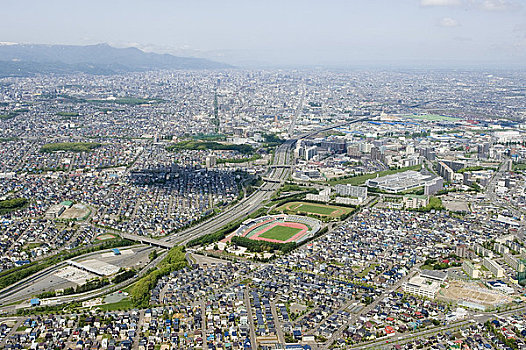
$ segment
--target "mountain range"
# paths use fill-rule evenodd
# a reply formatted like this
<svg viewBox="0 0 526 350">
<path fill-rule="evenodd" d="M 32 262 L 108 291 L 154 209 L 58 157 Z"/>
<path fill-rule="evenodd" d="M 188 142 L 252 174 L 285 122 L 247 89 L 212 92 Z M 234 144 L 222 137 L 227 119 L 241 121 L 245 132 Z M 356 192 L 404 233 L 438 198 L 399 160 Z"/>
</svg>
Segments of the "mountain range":
<svg viewBox="0 0 526 350">
<path fill-rule="evenodd" d="M 134 47 L 124 48 L 116 48 L 106 44 L 102 44 L 83 46 L 69 45 L 5 44 L 0 46 L 0 77 L 13 76 L 29 76 L 39 73 L 50 73 L 63 74 L 80 72 L 90 74 L 110 74 L 146 71 L 164 69 L 184 69 L 191 70 L 232 68 L 229 65 L 201 58 L 185 57 L 180 57 L 167 54 L 161 54 L 146 52 Z"/>
</svg>

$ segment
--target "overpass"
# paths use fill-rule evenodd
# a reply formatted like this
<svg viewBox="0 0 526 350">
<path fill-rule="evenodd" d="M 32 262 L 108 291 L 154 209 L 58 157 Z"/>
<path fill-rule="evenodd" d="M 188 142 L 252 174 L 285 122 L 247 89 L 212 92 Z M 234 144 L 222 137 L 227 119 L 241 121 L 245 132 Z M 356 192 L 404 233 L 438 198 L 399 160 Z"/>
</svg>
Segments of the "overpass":
<svg viewBox="0 0 526 350">
<path fill-rule="evenodd" d="M 119 235 L 123 238 L 134 241 L 139 242 L 144 244 L 148 244 L 154 246 L 169 249 L 171 248 L 176 244 L 165 241 L 148 237 L 144 236 L 137 235 L 125 233 L 122 233 Z"/>
<path fill-rule="evenodd" d="M 71 260 L 67 260 L 66 263 L 81 270 L 89 272 L 101 277 L 105 277 L 113 273 L 111 272 L 113 271 L 104 271 L 93 267 L 87 266 L 78 262 Z"/>
<path fill-rule="evenodd" d="M 284 181 L 282 180 L 269 178 L 267 177 L 263 177 L 262 180 L 266 182 L 275 183 L 281 183 Z"/>
</svg>

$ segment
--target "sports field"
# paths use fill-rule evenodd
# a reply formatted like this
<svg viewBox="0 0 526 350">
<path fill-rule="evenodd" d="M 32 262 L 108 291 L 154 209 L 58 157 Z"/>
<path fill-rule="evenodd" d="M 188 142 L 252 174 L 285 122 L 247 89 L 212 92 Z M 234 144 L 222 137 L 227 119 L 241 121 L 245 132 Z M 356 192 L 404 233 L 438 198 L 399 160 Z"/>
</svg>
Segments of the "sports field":
<svg viewBox="0 0 526 350">
<path fill-rule="evenodd" d="M 445 116 L 434 114 L 429 114 L 421 115 L 412 114 L 408 115 L 405 115 L 405 117 L 416 119 L 431 121 L 458 121 L 458 119 L 453 117 Z"/>
<path fill-rule="evenodd" d="M 295 222 L 283 222 L 270 219 L 253 226 L 244 232 L 242 236 L 253 240 L 268 241 L 268 242 L 283 243 L 293 242 L 297 241 L 303 237 L 309 232 L 309 228 L 306 224 Z"/>
<path fill-rule="evenodd" d="M 259 235 L 258 237 L 268 239 L 280 241 L 284 242 L 295 236 L 297 234 L 302 231 L 302 229 L 293 227 L 277 225 Z"/>
<path fill-rule="evenodd" d="M 115 238 L 115 236 L 110 234 L 103 234 L 96 237 L 97 240 L 104 240 L 111 239 Z"/>
<path fill-rule="evenodd" d="M 224 242 L 230 242 L 231 238 L 235 236 L 257 241 L 263 241 L 282 244 L 296 242 L 301 242 L 316 234 L 321 228 L 321 222 L 317 219 L 285 214 L 279 214 L 260 217 L 255 219 L 248 219 L 234 232 L 229 236 L 225 238 Z"/>
<path fill-rule="evenodd" d="M 284 211 L 284 210 L 291 211 L 297 214 L 315 214 L 330 217 L 337 218 L 352 211 L 352 209 L 345 207 L 328 205 L 311 203 L 303 202 L 290 202 L 283 205 L 276 209 Z"/>
</svg>

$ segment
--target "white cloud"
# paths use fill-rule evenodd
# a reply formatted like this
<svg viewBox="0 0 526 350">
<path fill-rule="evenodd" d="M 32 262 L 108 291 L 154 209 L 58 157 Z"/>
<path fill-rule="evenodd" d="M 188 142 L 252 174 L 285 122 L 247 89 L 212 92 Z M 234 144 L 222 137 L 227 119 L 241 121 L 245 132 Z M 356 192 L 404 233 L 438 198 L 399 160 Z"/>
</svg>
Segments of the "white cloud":
<svg viewBox="0 0 526 350">
<path fill-rule="evenodd" d="M 478 5 L 479 8 L 486 11 L 506 11 L 520 8 L 520 6 L 516 1 L 506 0 L 482 0 Z"/>
<path fill-rule="evenodd" d="M 484 11 L 505 11 L 520 10 L 522 7 L 520 1 L 516 0 L 419 0 L 421 7 L 459 7 L 461 6 L 466 9 L 478 9 Z"/>
<path fill-rule="evenodd" d="M 420 0 L 420 6 L 426 7 L 445 6 L 459 6 L 462 4 L 461 0 Z"/>
<path fill-rule="evenodd" d="M 459 26 L 459 25 L 458 21 L 452 18 L 448 17 L 443 17 L 439 22 L 439 26 L 444 27 L 455 27 Z"/>
</svg>

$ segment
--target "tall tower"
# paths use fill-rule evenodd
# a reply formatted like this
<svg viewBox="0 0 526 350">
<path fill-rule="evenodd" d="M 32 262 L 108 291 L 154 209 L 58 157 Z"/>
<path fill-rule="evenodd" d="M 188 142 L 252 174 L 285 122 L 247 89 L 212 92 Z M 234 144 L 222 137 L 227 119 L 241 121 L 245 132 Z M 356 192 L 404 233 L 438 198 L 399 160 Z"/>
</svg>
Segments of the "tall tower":
<svg viewBox="0 0 526 350">
<path fill-rule="evenodd" d="M 517 280 L 522 286 L 526 285 L 526 260 L 524 259 L 519 259 L 519 263 L 517 269 Z"/>
<path fill-rule="evenodd" d="M 217 87 L 214 93 L 214 113 L 212 121 L 212 123 L 215 127 L 215 133 L 219 133 L 220 125 L 219 113 L 218 108 L 218 98 Z"/>
</svg>

